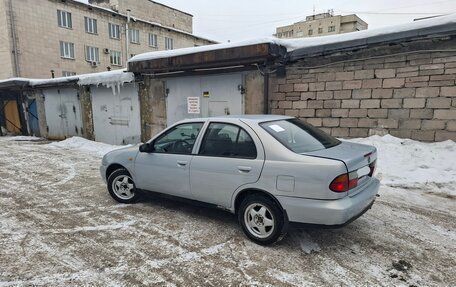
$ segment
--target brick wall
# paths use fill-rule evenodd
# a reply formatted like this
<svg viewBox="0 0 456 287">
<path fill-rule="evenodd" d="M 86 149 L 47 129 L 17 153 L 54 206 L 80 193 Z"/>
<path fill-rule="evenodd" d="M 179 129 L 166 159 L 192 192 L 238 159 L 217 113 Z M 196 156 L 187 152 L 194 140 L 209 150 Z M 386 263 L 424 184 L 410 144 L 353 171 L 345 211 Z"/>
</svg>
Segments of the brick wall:
<svg viewBox="0 0 456 287">
<path fill-rule="evenodd" d="M 352 54 L 322 57 L 315 57 L 289 65 L 286 69 L 286 76 L 281 78 L 277 77 L 272 78 L 270 100 L 271 113 L 288 115 L 301 118 L 312 124 L 337 137 L 364 137 L 375 134 L 390 134 L 394 136 L 424 141 L 440 141 L 449 139 L 456 140 L 456 52 L 450 50 L 455 47 L 456 41 L 447 38 L 436 41 L 415 42 L 405 46 L 377 47 Z"/>
</svg>

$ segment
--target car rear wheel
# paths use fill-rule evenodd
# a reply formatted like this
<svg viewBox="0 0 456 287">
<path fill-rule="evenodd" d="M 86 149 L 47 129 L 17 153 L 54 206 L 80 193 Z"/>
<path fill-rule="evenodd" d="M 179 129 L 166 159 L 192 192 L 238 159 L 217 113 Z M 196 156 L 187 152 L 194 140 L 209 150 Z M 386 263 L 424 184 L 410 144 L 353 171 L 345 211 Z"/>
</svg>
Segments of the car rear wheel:
<svg viewBox="0 0 456 287">
<path fill-rule="evenodd" d="M 131 176 L 127 170 L 123 168 L 116 170 L 109 175 L 107 183 L 109 193 L 115 200 L 121 203 L 131 203 L 135 202 L 138 198 L 138 193 L 136 189 L 135 185 Z"/>
<path fill-rule="evenodd" d="M 252 195 L 243 200 L 238 211 L 238 219 L 244 232 L 247 236 L 250 239 L 256 243 L 262 245 L 267 245 L 275 243 L 281 240 L 286 234 L 286 224 L 284 216 L 279 206 L 272 200 L 264 196 L 258 195 Z"/>
</svg>

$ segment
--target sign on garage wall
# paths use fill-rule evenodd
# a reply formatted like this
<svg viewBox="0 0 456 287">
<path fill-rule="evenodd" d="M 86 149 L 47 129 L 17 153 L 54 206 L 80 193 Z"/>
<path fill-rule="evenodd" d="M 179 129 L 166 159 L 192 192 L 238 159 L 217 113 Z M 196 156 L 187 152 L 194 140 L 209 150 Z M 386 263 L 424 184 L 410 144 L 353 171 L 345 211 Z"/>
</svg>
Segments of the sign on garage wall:
<svg viewBox="0 0 456 287">
<path fill-rule="evenodd" d="M 199 97 L 187 97 L 187 101 L 188 113 L 191 114 L 200 114 L 200 101 Z"/>
</svg>

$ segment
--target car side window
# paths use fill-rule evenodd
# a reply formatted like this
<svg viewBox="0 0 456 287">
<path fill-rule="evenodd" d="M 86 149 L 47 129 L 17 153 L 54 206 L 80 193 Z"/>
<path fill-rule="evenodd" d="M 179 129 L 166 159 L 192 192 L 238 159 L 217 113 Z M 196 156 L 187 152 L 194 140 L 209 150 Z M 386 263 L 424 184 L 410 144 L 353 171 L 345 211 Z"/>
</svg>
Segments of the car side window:
<svg viewBox="0 0 456 287">
<path fill-rule="evenodd" d="M 154 152 L 160 153 L 181 154 L 191 154 L 194 145 L 197 137 L 204 123 L 186 123 L 177 126 L 163 134 L 153 142 Z"/>
<path fill-rule="evenodd" d="M 235 125 L 220 123 L 211 123 L 206 132 L 202 142 L 199 154 L 207 156 L 228 157 L 240 158 L 255 159 L 257 156 L 256 146 L 251 137 L 245 130 Z"/>
</svg>

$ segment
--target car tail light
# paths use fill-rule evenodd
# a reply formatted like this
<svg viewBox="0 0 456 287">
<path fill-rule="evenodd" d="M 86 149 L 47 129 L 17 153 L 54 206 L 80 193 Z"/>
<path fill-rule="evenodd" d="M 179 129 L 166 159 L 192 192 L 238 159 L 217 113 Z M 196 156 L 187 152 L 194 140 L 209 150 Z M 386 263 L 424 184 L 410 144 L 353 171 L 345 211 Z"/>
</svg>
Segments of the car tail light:
<svg viewBox="0 0 456 287">
<path fill-rule="evenodd" d="M 358 184 L 358 177 L 356 171 L 349 174 L 344 174 L 340 175 L 334 179 L 331 183 L 329 187 L 333 192 L 345 192 L 351 189 L 356 187 Z"/>
</svg>

